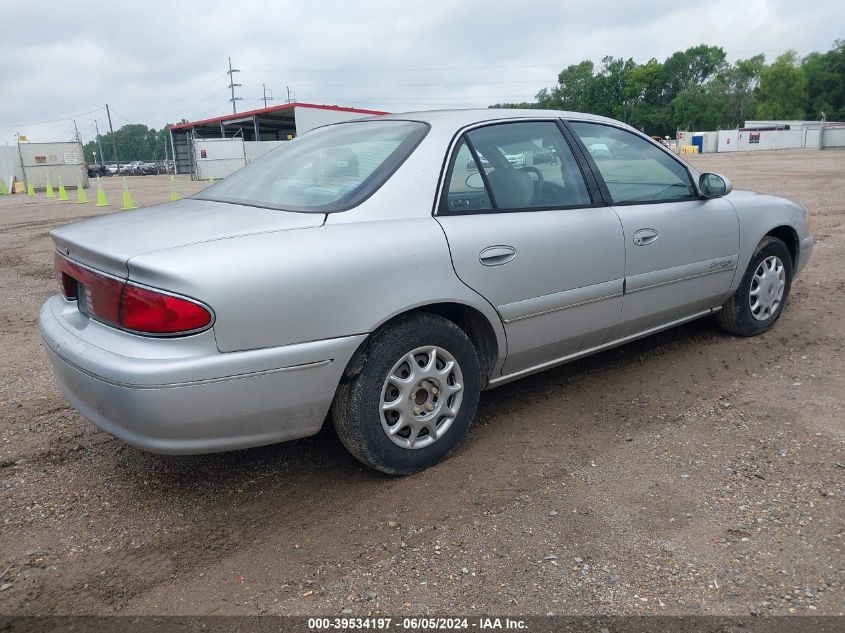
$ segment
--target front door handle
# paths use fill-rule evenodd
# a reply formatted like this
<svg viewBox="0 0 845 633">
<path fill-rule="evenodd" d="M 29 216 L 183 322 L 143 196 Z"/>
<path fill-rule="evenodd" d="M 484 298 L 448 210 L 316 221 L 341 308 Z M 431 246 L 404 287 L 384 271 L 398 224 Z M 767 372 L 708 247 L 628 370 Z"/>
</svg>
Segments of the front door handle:
<svg viewBox="0 0 845 633">
<path fill-rule="evenodd" d="M 497 266 L 505 264 L 513 260 L 516 256 L 516 249 L 510 246 L 502 245 L 488 247 L 481 251 L 479 258 L 480 264 L 487 266 Z"/>
<path fill-rule="evenodd" d="M 657 241 L 659 235 L 657 229 L 647 228 L 643 228 L 635 232 L 633 236 L 633 242 L 635 245 L 642 246 L 652 244 Z"/>
</svg>

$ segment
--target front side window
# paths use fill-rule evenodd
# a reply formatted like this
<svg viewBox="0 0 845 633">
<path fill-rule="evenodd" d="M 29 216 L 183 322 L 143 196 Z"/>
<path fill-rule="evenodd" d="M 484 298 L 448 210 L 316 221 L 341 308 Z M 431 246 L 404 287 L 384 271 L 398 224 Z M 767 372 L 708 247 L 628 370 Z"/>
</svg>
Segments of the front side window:
<svg viewBox="0 0 845 633">
<path fill-rule="evenodd" d="M 406 158 L 427 133 L 428 127 L 425 123 L 405 121 L 365 121 L 338 124 L 316 129 L 272 151 L 194 196 L 201 199 L 303 212 L 329 213 L 352 208 L 379 188 Z"/>
<path fill-rule="evenodd" d="M 569 147 L 556 124 L 552 122 L 519 122 L 497 124 L 474 129 L 466 134 L 455 149 L 447 182 L 449 187 L 442 208 L 445 212 L 462 213 L 493 210 L 550 209 L 589 205 L 591 201 L 583 176 Z M 475 149 L 475 157 L 470 149 Z"/>
<path fill-rule="evenodd" d="M 608 189 L 613 203 L 657 202 L 690 198 L 696 195 L 687 170 L 683 166 L 665 152 L 644 139 L 628 131 L 606 125 L 583 122 L 569 122 L 570 127 L 581 140 L 595 163 Z"/>
</svg>

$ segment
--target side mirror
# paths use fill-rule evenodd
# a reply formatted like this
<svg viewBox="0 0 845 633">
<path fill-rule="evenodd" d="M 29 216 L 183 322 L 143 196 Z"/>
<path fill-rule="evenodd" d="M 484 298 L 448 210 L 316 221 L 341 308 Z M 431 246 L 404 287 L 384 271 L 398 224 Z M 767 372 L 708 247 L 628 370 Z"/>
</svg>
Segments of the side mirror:
<svg viewBox="0 0 845 633">
<path fill-rule="evenodd" d="M 465 179 L 465 183 L 468 188 L 473 189 L 484 189 L 484 183 L 480 173 L 476 172 L 476 173 L 471 174 Z"/>
<path fill-rule="evenodd" d="M 725 196 L 732 191 L 732 184 L 730 180 L 725 177 L 712 173 L 702 173 L 699 179 L 699 192 L 702 197 L 707 198 L 717 198 Z"/>
</svg>

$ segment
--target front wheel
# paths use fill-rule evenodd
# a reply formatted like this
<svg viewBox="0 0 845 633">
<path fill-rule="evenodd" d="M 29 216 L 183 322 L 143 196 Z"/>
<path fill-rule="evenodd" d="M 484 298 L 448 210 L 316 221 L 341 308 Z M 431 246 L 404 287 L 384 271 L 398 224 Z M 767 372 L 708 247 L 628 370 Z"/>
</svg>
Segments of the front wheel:
<svg viewBox="0 0 845 633">
<path fill-rule="evenodd" d="M 767 235 L 757 247 L 736 292 L 724 305 L 716 317 L 721 327 L 729 332 L 744 336 L 754 336 L 770 329 L 780 316 L 789 296 L 793 271 L 793 264 L 790 252 L 780 239 Z"/>
<path fill-rule="evenodd" d="M 360 349 L 350 363 L 339 386 L 332 408 L 333 421 L 340 439 L 353 456 L 372 468 L 388 474 L 403 475 L 420 471 L 444 459 L 460 442 L 475 415 L 480 393 L 480 364 L 475 349 L 465 332 L 451 321 L 435 315 L 421 313 L 401 317 L 376 333 Z"/>
</svg>

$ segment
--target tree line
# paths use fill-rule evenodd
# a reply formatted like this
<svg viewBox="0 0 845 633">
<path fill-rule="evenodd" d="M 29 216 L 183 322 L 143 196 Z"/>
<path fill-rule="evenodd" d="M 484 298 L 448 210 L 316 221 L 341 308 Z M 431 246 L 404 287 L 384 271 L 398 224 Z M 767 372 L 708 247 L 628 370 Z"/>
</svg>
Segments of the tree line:
<svg viewBox="0 0 845 633">
<path fill-rule="evenodd" d="M 845 40 L 837 40 L 828 52 L 814 52 L 801 59 L 794 51 L 785 52 L 768 65 L 763 54 L 729 63 L 723 48 L 704 44 L 676 52 L 662 62 L 653 58 L 644 63 L 611 56 L 604 57 L 598 66 L 589 60 L 568 66 L 559 73 L 556 86 L 539 90 L 534 102 L 497 104 L 489 107 L 558 109 L 593 113 L 620 120 L 653 135 L 675 135 L 676 130 L 703 130 L 732 129 L 743 126 L 745 120 L 757 119 L 834 120 L 845 121 Z"/>
<path fill-rule="evenodd" d="M 495 104 L 490 107 L 561 109 L 599 114 L 623 121 L 650 134 L 675 136 L 676 130 L 701 130 L 732 129 L 742 126 L 745 120 L 754 119 L 838 120 L 845 120 L 845 40 L 837 40 L 827 52 L 814 52 L 801 59 L 794 51 L 785 52 L 768 65 L 763 54 L 729 63 L 723 48 L 703 44 L 674 53 L 661 63 L 655 57 L 642 64 L 629 59 L 605 56 L 598 65 L 589 60 L 568 66 L 559 73 L 556 86 L 539 90 L 533 102 Z M 102 157 L 96 138 L 84 145 L 85 159 L 92 163 L 96 152 L 97 162 L 157 161 L 165 159 L 165 143 L 170 141 L 167 127 L 157 130 L 142 124 L 126 124 L 114 132 L 101 135 Z"/>
<path fill-rule="evenodd" d="M 170 159 L 169 133 L 166 126 L 160 130 L 156 130 L 145 125 L 132 123 L 124 125 L 113 133 L 109 132 L 100 135 L 100 145 L 96 139 L 84 144 L 83 148 L 85 160 L 90 163 L 126 163 L 137 160 L 147 162 L 163 161 L 165 157 L 165 143 L 167 143 L 167 155 Z M 117 149 L 117 156 L 114 155 L 115 144 Z M 99 154 L 101 144 L 103 156 Z"/>
</svg>

